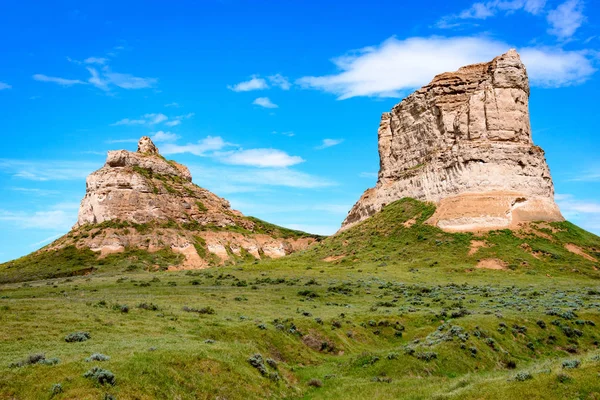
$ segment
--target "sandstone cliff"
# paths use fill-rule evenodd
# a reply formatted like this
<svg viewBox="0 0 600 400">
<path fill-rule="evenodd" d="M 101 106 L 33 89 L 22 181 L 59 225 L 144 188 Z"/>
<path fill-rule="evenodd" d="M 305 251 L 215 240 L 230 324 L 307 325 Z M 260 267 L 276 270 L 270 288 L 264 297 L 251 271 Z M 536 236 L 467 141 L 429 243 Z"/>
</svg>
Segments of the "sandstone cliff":
<svg viewBox="0 0 600 400">
<path fill-rule="evenodd" d="M 77 222 L 72 231 L 43 250 L 50 251 L 73 245 L 79 248 L 88 248 L 102 256 L 132 250 L 143 250 L 151 252 L 167 249 L 183 254 L 183 263 L 172 268 L 201 268 L 239 259 L 250 258 L 259 259 L 263 257 L 276 258 L 305 248 L 320 237 L 279 227 L 251 217 L 246 217 L 238 211 L 232 209 L 228 201 L 192 183 L 192 177 L 187 167 L 165 159 L 148 137 L 142 137 L 136 153 L 123 150 L 109 152 L 104 166 L 86 177 L 86 193 L 81 203 Z"/>
<path fill-rule="evenodd" d="M 449 231 L 470 231 L 515 227 L 519 222 L 534 221 L 559 221 L 563 219 L 555 202 L 553 184 L 543 150 L 532 143 L 528 105 L 529 87 L 526 70 L 516 50 L 511 50 L 489 62 L 466 66 L 455 72 L 440 74 L 429 84 L 410 95 L 382 116 L 378 133 L 380 162 L 380 169 L 376 186 L 366 191 L 351 210 L 341 227 L 345 229 L 371 216 L 387 204 L 404 197 L 408 197 L 437 203 L 438 209 L 429 222 Z"/>
</svg>

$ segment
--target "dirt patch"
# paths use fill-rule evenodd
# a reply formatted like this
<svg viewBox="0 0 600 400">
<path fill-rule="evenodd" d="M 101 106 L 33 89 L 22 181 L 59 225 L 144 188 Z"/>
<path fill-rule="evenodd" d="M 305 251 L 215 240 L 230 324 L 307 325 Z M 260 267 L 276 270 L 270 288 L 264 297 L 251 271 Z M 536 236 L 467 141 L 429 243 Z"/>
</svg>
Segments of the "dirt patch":
<svg viewBox="0 0 600 400">
<path fill-rule="evenodd" d="M 322 260 L 322 261 L 329 262 L 334 262 L 344 258 L 346 256 L 344 255 L 341 255 L 337 256 L 329 256 L 323 259 Z"/>
<path fill-rule="evenodd" d="M 520 229 L 515 232 L 515 237 L 516 236 L 522 239 L 526 239 L 528 235 L 532 235 L 540 237 L 550 241 L 554 241 L 554 238 L 550 235 L 535 228 L 545 228 L 550 229 L 553 233 L 558 232 L 558 230 L 545 223 L 540 223 L 536 225 L 529 223 L 519 223 L 518 228 Z"/>
<path fill-rule="evenodd" d="M 174 252 L 182 254 L 185 258 L 183 262 L 180 266 L 170 266 L 168 270 L 183 270 L 198 269 L 202 269 L 210 267 L 207 261 L 201 258 L 198 254 L 194 246 L 189 244 L 183 247 L 179 247 L 173 246 L 172 249 Z"/>
<path fill-rule="evenodd" d="M 323 352 L 336 352 L 335 344 L 331 341 L 321 336 L 315 332 L 311 332 L 303 336 L 302 341 L 306 346 L 316 351 Z"/>
<path fill-rule="evenodd" d="M 417 216 L 402 223 L 403 226 L 407 228 L 409 228 L 415 224 L 416 222 L 416 218 L 419 216 Z"/>
<path fill-rule="evenodd" d="M 502 260 L 496 259 L 483 259 L 479 261 L 479 262 L 476 266 L 477 269 L 481 269 L 502 270 L 506 270 L 506 262 L 505 264 Z"/>
<path fill-rule="evenodd" d="M 573 244 L 565 244 L 565 249 L 572 253 L 580 256 L 590 261 L 597 262 L 598 260 L 590 255 L 585 253 L 581 248 Z"/>
<path fill-rule="evenodd" d="M 474 255 L 479 249 L 484 247 L 488 247 L 488 245 L 485 241 L 481 240 L 472 240 L 470 244 L 470 247 L 468 255 Z"/>
</svg>

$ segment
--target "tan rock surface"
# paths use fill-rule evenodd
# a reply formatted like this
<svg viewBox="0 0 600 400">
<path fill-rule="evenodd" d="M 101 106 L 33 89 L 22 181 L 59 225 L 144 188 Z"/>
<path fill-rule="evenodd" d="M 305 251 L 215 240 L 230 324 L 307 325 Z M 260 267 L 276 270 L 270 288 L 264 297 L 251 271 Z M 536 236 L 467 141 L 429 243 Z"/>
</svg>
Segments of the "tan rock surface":
<svg viewBox="0 0 600 400">
<path fill-rule="evenodd" d="M 520 222 L 535 221 L 559 221 L 563 219 L 555 202 L 553 185 L 543 150 L 532 143 L 528 107 L 529 87 L 526 71 L 516 51 L 512 50 L 490 62 L 463 67 L 455 72 L 440 74 L 429 84 L 410 95 L 382 117 L 378 133 L 379 139 L 380 168 L 377 185 L 365 192 L 349 213 L 341 228 L 346 229 L 379 211 L 385 205 L 404 197 L 438 203 L 438 210 L 429 222 L 449 231 L 485 230 L 512 227 Z"/>
<path fill-rule="evenodd" d="M 209 260 L 211 254 L 223 263 L 235 256 L 242 258 L 247 254 L 259 259 L 263 257 L 277 258 L 305 248 L 317 240 L 309 235 L 288 235 L 257 220 L 245 217 L 242 213 L 231 208 L 228 201 L 192 183 L 192 177 L 187 167 L 165 159 L 149 137 L 142 137 L 139 142 L 137 153 L 122 150 L 109 152 L 105 165 L 88 176 L 86 182 L 86 193 L 81 203 L 77 223 L 71 232 L 45 249 L 49 251 L 72 244 L 80 248 L 87 247 L 103 256 L 133 249 L 139 249 L 151 252 L 168 249 L 183 255 L 183 265 L 173 267 L 196 269 L 210 267 Z M 203 247 L 202 255 L 197 251 L 198 246 Z M 273 235 L 264 233 L 272 231 Z"/>
</svg>

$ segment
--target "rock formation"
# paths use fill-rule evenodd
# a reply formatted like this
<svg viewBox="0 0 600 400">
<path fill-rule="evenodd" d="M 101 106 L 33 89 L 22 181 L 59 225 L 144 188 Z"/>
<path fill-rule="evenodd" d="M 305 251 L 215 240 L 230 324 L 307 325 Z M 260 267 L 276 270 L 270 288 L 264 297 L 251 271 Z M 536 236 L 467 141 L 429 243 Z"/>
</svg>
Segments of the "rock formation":
<svg viewBox="0 0 600 400">
<path fill-rule="evenodd" d="M 555 202 L 553 184 L 543 150 L 532 142 L 528 107 L 529 87 L 526 70 L 516 50 L 511 50 L 489 62 L 466 66 L 455 72 L 440 74 L 429 84 L 410 95 L 382 116 L 378 133 L 380 169 L 376 186 L 366 191 L 350 211 L 341 228 L 345 229 L 371 216 L 387 204 L 404 197 L 408 197 L 437 203 L 437 211 L 429 222 L 449 231 L 471 231 L 515 227 L 519 222 L 536 221 L 559 221 L 563 219 Z"/>
<path fill-rule="evenodd" d="M 258 259 L 264 257 L 280 257 L 303 248 L 316 241 L 318 237 L 278 227 L 252 217 L 246 217 L 238 211 L 232 209 L 228 201 L 192 183 L 192 177 L 187 167 L 163 158 L 150 138 L 142 136 L 136 153 L 123 150 L 109 152 L 104 166 L 86 177 L 86 193 L 81 203 L 77 222 L 72 231 L 45 249 L 47 251 L 71 245 L 81 248 L 87 247 L 103 256 L 132 249 L 139 249 L 152 252 L 163 249 L 170 249 L 184 255 L 183 268 L 200 268 L 239 257 L 251 256 Z"/>
</svg>

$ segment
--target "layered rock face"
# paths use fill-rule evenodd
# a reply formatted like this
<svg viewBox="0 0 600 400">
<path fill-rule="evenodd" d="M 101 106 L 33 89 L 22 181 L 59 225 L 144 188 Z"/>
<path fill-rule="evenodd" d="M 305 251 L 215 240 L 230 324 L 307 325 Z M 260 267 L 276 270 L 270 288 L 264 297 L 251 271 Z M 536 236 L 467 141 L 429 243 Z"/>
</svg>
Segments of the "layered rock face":
<svg viewBox="0 0 600 400">
<path fill-rule="evenodd" d="M 515 50 L 511 50 L 489 62 L 466 66 L 455 72 L 440 74 L 429 84 L 413 93 L 382 116 L 378 133 L 380 162 L 380 169 L 376 186 L 366 191 L 351 210 L 341 227 L 345 229 L 371 216 L 387 204 L 404 197 L 408 197 L 438 203 L 438 209 L 429 222 L 449 231 L 472 231 L 515 227 L 519 222 L 536 221 L 559 221 L 564 219 L 554 201 L 553 184 L 543 150 L 532 143 L 528 105 L 529 87 L 526 70 Z"/>
<path fill-rule="evenodd" d="M 238 211 L 232 209 L 228 201 L 192 183 L 192 177 L 187 167 L 163 158 L 150 138 L 144 137 L 139 141 L 137 153 L 122 150 L 109 152 L 105 166 L 87 176 L 86 193 L 81 203 L 77 222 L 72 231 L 44 250 L 50 250 L 71 245 L 81 248 L 86 247 L 103 255 L 134 249 L 139 249 L 152 252 L 163 249 L 170 249 L 184 255 L 183 268 L 202 268 L 239 257 L 279 257 L 304 248 L 316 241 L 318 237 L 281 228 L 253 218 L 246 217 Z"/>
</svg>

